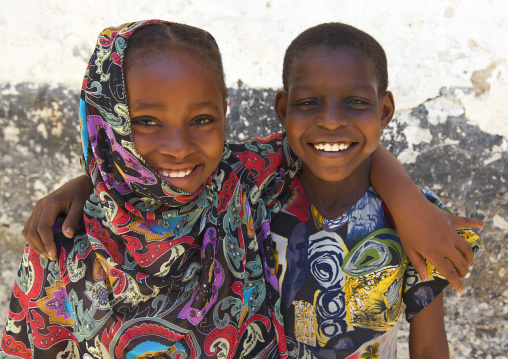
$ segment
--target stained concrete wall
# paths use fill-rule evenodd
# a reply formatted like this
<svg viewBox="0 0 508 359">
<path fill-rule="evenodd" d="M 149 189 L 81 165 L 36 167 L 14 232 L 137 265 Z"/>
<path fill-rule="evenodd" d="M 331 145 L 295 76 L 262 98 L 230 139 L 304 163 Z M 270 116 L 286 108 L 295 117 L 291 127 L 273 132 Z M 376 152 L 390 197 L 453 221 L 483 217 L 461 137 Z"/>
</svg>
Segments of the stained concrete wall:
<svg viewBox="0 0 508 359">
<path fill-rule="evenodd" d="M 94 0 L 81 3 L 64 3 L 54 0 L 40 2 L 33 0 L 20 1 L 3 0 L 0 16 L 0 36 L 3 53 L 0 65 L 0 228 L 0 311 L 5 313 L 23 244 L 20 232 L 35 200 L 81 172 L 78 164 L 79 146 L 77 104 L 81 79 L 97 35 L 103 27 L 144 18 L 160 18 L 191 24 L 209 30 L 216 38 L 223 54 L 232 104 L 228 112 L 228 133 L 231 140 L 243 139 L 280 130 L 271 108 L 275 91 L 280 86 L 281 63 L 284 51 L 292 38 L 309 26 L 328 21 L 340 21 L 352 24 L 374 35 L 385 48 L 389 59 L 390 87 L 394 94 L 398 112 L 383 136 L 383 142 L 401 161 L 418 184 L 433 190 L 457 213 L 485 220 L 486 228 L 480 232 L 485 242 L 465 283 L 467 289 L 460 295 L 450 290 L 446 292 L 446 322 L 452 358 L 507 358 L 508 342 L 508 287 L 506 283 L 508 224 L 507 202 L 508 118 L 504 108 L 508 94 L 508 42 L 504 39 L 508 29 L 504 15 L 508 14 L 508 2 L 498 1 L 435 0 L 422 2 L 382 1 L 317 1 L 309 2 L 287 1 L 214 1 L 153 1 L 146 3 L 130 0 L 119 3 Z M 399 358 L 407 358 L 407 325 L 403 325 L 399 338 Z"/>
</svg>

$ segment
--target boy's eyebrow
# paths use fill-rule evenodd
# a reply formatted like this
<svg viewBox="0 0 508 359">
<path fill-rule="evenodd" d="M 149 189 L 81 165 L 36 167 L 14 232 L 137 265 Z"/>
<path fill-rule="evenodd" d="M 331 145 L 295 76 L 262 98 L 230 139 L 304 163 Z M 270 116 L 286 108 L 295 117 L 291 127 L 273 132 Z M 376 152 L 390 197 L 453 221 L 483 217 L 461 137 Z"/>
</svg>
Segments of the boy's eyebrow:
<svg viewBox="0 0 508 359">
<path fill-rule="evenodd" d="M 219 106 L 215 102 L 211 101 L 202 101 L 204 102 L 195 103 L 190 105 L 189 107 L 192 111 L 193 110 L 204 108 L 212 108 L 218 111 L 220 110 Z"/>
<path fill-rule="evenodd" d="M 376 88 L 369 84 L 362 85 L 364 84 L 346 84 L 342 86 L 348 89 L 352 89 L 367 90 L 369 91 Z M 319 85 L 311 84 L 300 84 L 302 85 L 298 85 L 292 86 L 292 89 L 303 89 L 303 90 L 320 88 L 320 86 Z"/>
</svg>

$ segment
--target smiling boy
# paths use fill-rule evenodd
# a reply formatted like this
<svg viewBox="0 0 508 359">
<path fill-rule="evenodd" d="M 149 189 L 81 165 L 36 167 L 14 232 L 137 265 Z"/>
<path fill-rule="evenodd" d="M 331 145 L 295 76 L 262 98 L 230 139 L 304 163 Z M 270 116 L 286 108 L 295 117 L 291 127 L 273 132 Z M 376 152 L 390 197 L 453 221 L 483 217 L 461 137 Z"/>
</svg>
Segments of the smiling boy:
<svg viewBox="0 0 508 359">
<path fill-rule="evenodd" d="M 301 161 L 300 172 L 293 179 L 281 210 L 272 217 L 271 228 L 278 258 L 278 271 L 289 356 L 293 358 L 396 358 L 397 324 L 403 301 L 406 306 L 407 319 L 411 320 L 410 351 L 412 358 L 448 358 L 448 350 L 444 325 L 442 291 L 447 283 L 433 268 L 429 267 L 429 282 L 421 282 L 403 250 L 390 215 L 379 196 L 371 186 L 369 176 L 371 155 L 379 144 L 382 131 L 392 119 L 395 107 L 392 93 L 387 90 L 388 81 L 386 55 L 378 42 L 369 35 L 353 27 L 338 23 L 318 25 L 305 31 L 294 40 L 286 51 L 283 73 L 284 90 L 277 94 L 275 104 L 277 115 L 286 132 L 290 147 Z M 431 192 L 425 192 L 429 200 L 441 206 L 439 201 Z"/>
</svg>

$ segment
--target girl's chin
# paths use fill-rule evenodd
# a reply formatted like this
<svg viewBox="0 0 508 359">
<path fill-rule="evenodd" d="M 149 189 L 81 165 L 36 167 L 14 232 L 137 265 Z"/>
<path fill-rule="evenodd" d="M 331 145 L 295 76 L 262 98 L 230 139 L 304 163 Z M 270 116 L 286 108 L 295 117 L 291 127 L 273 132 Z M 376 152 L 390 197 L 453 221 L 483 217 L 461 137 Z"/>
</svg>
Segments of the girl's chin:
<svg viewBox="0 0 508 359">
<path fill-rule="evenodd" d="M 185 176 L 181 177 L 173 177 L 165 176 L 159 173 L 160 176 L 165 182 L 181 191 L 189 193 L 193 193 L 197 191 L 206 181 L 207 177 L 202 179 L 202 165 L 197 165 L 190 173 Z"/>
</svg>

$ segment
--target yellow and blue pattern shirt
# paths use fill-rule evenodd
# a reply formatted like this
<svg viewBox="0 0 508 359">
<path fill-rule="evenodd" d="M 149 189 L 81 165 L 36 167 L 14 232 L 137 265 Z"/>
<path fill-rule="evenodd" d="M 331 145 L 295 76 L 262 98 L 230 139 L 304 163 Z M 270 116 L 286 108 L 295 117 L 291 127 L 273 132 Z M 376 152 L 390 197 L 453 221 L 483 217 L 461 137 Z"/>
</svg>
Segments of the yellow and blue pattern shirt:
<svg viewBox="0 0 508 359">
<path fill-rule="evenodd" d="M 422 282 L 405 254 L 389 213 L 378 194 L 371 187 L 354 206 L 334 221 L 322 217 L 304 193 L 298 176 L 291 183 L 292 192 L 280 211 L 272 215 L 271 228 L 275 250 L 283 315 L 289 358 L 395 358 L 397 339 L 396 326 L 404 303 L 408 321 L 427 305 L 447 286 L 448 282 L 429 264 L 429 281 Z M 476 251 L 479 245 L 479 237 L 471 231 L 460 231 Z M 427 198 L 441 208 L 446 209 L 441 201 L 430 191 L 424 191 Z"/>
</svg>

